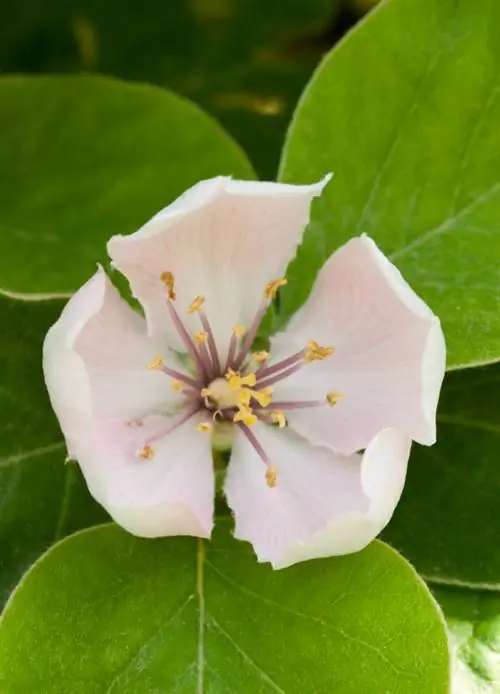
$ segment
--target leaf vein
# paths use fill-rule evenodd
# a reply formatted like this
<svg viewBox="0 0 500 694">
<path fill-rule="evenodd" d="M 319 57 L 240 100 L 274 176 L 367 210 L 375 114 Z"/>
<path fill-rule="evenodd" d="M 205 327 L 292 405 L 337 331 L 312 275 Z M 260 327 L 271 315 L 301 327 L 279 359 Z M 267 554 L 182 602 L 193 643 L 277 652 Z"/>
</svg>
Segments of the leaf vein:
<svg viewBox="0 0 500 694">
<path fill-rule="evenodd" d="M 208 560 L 205 560 L 206 564 L 218 575 L 225 581 L 243 593 L 250 596 L 284 612 L 321 625 L 334 631 L 348 640 L 366 648 L 372 651 L 386 663 L 396 674 L 405 676 L 411 678 L 415 676 L 397 667 L 380 649 L 366 641 L 347 632 L 342 628 L 327 621 L 321 618 L 292 609 L 252 591 L 240 584 L 234 581 L 222 572 Z"/>
<path fill-rule="evenodd" d="M 280 694 L 286 694 L 286 692 L 278 686 L 266 672 L 262 670 L 252 658 L 241 648 L 230 634 L 212 617 L 210 619 L 210 624 L 214 626 L 231 644 L 247 663 L 251 665 L 259 674 L 264 682 L 269 685 L 272 689 Z"/>
<path fill-rule="evenodd" d="M 115 676 L 108 687 L 105 694 L 112 694 L 115 686 L 121 682 L 123 678 L 133 667 L 140 659 L 143 654 L 163 630 L 171 624 L 184 610 L 187 606 L 194 598 L 194 594 L 190 594 L 175 612 L 168 617 L 145 643 L 143 643 L 131 659 L 126 664 Z"/>
</svg>

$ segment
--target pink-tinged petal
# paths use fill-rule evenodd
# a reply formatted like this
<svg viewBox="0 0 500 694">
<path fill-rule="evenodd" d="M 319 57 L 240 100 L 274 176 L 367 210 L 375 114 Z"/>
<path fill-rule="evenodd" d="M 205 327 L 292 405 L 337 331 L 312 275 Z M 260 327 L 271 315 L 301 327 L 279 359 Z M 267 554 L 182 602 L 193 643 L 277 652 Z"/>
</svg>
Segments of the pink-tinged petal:
<svg viewBox="0 0 500 694">
<path fill-rule="evenodd" d="M 269 561 L 277 569 L 305 559 L 355 552 L 368 544 L 388 522 L 400 497 L 403 487 L 411 442 L 396 430 L 381 432 L 370 444 L 364 455 L 341 456 L 326 448 L 315 447 L 289 430 L 281 430 L 257 423 L 251 428 L 276 470 L 276 485 L 269 488 L 265 476 L 266 466 L 241 431 L 236 434 L 225 485 L 226 496 L 235 518 L 235 537 L 251 542 L 260 561 Z"/>
<path fill-rule="evenodd" d="M 171 388 L 167 377 L 162 372 L 146 370 L 146 366 L 158 353 L 159 344 L 147 337 L 145 321 L 128 306 L 111 283 L 101 268 L 70 300 L 59 319 L 49 331 L 44 344 L 44 373 L 52 404 L 61 425 L 71 455 L 76 442 L 85 432 L 92 418 L 139 418 L 153 411 L 163 411 L 180 398 Z"/>
<path fill-rule="evenodd" d="M 59 420 L 66 442 L 69 453 L 72 457 L 76 443 L 85 433 L 91 421 L 92 411 L 90 388 L 86 370 L 81 358 L 72 348 L 74 336 L 98 309 L 101 295 L 102 272 L 100 269 L 67 303 L 58 321 L 50 329 L 43 344 L 43 367 L 45 380 L 53 408 Z"/>
<path fill-rule="evenodd" d="M 71 344 L 84 363 L 90 381 L 93 414 L 97 418 L 139 418 L 154 412 L 167 412 L 182 401 L 182 397 L 171 387 L 172 380 L 159 370 L 148 370 L 147 365 L 160 355 L 170 365 L 170 359 L 165 343 L 148 337 L 145 319 L 134 311 L 122 297 L 101 269 L 97 274 L 98 280 L 95 286 L 96 311 L 73 334 Z"/>
<path fill-rule="evenodd" d="M 351 240 L 331 257 L 321 271 L 309 298 L 293 319 L 285 332 L 276 336 L 272 342 L 273 353 L 278 357 L 293 353 L 312 339 L 325 346 L 334 346 L 335 353 L 324 360 L 305 365 L 300 371 L 274 386 L 274 400 L 324 400 L 327 392 L 338 391 L 343 395 L 334 407 L 287 411 L 289 424 L 299 433 L 315 443 L 329 446 L 347 455 L 366 446 L 381 429 L 395 427 L 421 444 L 430 445 L 436 441 L 436 409 L 445 369 L 445 344 L 439 320 L 403 279 L 400 273 L 381 252 L 370 238 L 364 236 Z"/>
<path fill-rule="evenodd" d="M 141 426 L 128 426 L 121 421 L 94 423 L 86 441 L 78 447 L 77 458 L 92 494 L 118 524 L 133 534 L 144 537 L 155 537 L 177 535 L 210 536 L 213 524 L 214 482 L 210 435 L 197 431 L 196 426 L 204 417 L 199 413 L 151 445 L 155 455 L 150 461 L 137 456 L 146 438 L 159 427 L 168 425 L 168 418 L 156 416 L 147 417 Z"/>
<path fill-rule="evenodd" d="M 187 315 L 187 308 L 196 296 L 204 296 L 206 300 L 204 307 L 220 351 L 225 354 L 234 324 L 240 323 L 249 326 L 261 301 L 266 283 L 282 275 L 295 253 L 309 218 L 309 210 L 312 199 L 320 194 L 330 177 L 314 185 L 304 186 L 271 183 L 236 181 L 226 177 L 219 177 L 198 183 L 158 214 L 136 233 L 129 236 L 115 236 L 109 241 L 108 250 L 114 264 L 130 281 L 134 294 L 144 306 L 151 334 L 164 335 L 168 342 L 180 346 L 165 303 L 165 288 L 160 279 L 162 272 L 169 271 L 175 276 L 176 307 L 191 333 L 200 329 L 197 315 Z"/>
<path fill-rule="evenodd" d="M 352 553 L 363 549 L 382 531 L 391 518 L 403 491 L 411 445 L 411 440 L 395 429 L 386 429 L 375 437 L 362 456 L 349 456 L 350 461 L 357 457 L 360 462 L 360 478 L 364 493 L 369 502 L 368 510 L 363 514 L 355 511 L 332 517 L 325 528 L 318 530 L 305 545 L 299 542 L 288 549 L 277 568 L 282 568 L 304 560 Z"/>
</svg>

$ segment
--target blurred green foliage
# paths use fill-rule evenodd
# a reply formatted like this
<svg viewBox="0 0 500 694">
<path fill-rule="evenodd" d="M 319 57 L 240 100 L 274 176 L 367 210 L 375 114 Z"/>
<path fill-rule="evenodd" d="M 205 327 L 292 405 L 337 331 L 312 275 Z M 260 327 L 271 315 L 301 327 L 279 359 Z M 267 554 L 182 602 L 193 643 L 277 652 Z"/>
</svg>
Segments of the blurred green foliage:
<svg viewBox="0 0 500 694">
<path fill-rule="evenodd" d="M 0 24 L 0 68 L 2 72 L 47 73 L 97 72 L 130 80 L 144 81 L 165 86 L 193 100 L 215 116 L 246 150 L 261 177 L 274 178 L 285 131 L 300 93 L 322 54 L 368 7 L 354 0 L 171 0 L 167 2 L 124 0 L 25 0 L 6 4 L 2 9 L 3 20 Z"/>
</svg>

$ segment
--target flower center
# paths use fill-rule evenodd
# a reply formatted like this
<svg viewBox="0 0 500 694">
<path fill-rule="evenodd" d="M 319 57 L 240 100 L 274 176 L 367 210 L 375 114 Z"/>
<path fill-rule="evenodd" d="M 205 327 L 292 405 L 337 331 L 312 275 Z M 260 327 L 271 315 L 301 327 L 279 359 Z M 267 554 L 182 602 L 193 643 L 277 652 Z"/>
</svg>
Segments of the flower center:
<svg viewBox="0 0 500 694">
<path fill-rule="evenodd" d="M 237 407 L 240 402 L 240 391 L 231 387 L 227 379 L 218 377 L 206 388 L 202 389 L 201 394 L 205 399 L 207 407 L 215 408 L 216 410 Z"/>
<path fill-rule="evenodd" d="M 264 288 L 263 299 L 248 330 L 241 324 L 234 326 L 227 350 L 227 357 L 223 366 L 210 323 L 203 309 L 205 301 L 203 296 L 196 296 L 187 310 L 188 314 L 198 313 L 201 329 L 192 335 L 188 331 L 175 306 L 176 297 L 174 275 L 169 271 L 164 271 L 159 278 L 166 288 L 166 301 L 172 322 L 194 365 L 196 377 L 171 368 L 160 355 L 147 365 L 148 369 L 162 372 L 171 379 L 171 386 L 182 395 L 184 401 L 178 413 L 169 419 L 167 424 L 144 439 L 143 444 L 136 454 L 141 460 L 152 460 L 155 456 L 153 443 L 163 437 L 201 411 L 206 411 L 206 421 L 199 422 L 196 428 L 200 432 L 211 433 L 218 427 L 238 426 L 266 466 L 265 479 L 270 489 L 277 485 L 279 473 L 275 465 L 271 462 L 251 429 L 258 421 L 281 428 L 287 426 L 286 411 L 303 408 L 331 406 L 335 405 L 342 395 L 336 391 L 330 391 L 319 401 L 273 401 L 273 385 L 290 376 L 311 362 L 325 359 L 334 353 L 334 347 L 322 346 L 312 339 L 300 351 L 273 365 L 268 365 L 270 355 L 266 351 L 250 352 L 262 320 L 271 302 L 276 296 L 278 289 L 286 284 L 286 279 L 280 278 L 269 282 Z"/>
</svg>

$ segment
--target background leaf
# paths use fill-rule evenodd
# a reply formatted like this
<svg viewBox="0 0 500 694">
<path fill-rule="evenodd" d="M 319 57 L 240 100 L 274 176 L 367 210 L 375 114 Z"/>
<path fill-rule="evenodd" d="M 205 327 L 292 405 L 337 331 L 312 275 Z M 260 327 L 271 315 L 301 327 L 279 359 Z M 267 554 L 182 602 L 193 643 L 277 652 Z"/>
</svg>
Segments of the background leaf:
<svg viewBox="0 0 500 694">
<path fill-rule="evenodd" d="M 8 134 L 0 142 L 0 286 L 15 292 L 66 292 L 76 290 L 94 271 L 98 260 L 105 261 L 105 242 L 115 233 L 131 233 L 195 182 L 220 174 L 231 174 L 237 177 L 252 178 L 252 170 L 243 153 L 213 120 L 192 104 L 163 90 L 143 85 L 131 85 L 103 78 L 81 76 L 77 77 L 9 77 L 0 79 L 0 131 Z"/>
<path fill-rule="evenodd" d="M 99 72 L 129 80 L 144 81 L 167 87 L 195 101 L 214 115 L 245 146 L 262 177 L 275 178 L 280 148 L 296 99 L 324 49 L 333 38 L 329 29 L 335 22 L 339 0 L 255 0 L 251 2 L 235 0 L 171 0 L 167 2 L 123 0 L 24 0 L 6 4 L 0 29 L 0 64 L 5 72 Z"/>
<path fill-rule="evenodd" d="M 46 548 L 66 534 L 107 519 L 107 515 L 90 496 L 78 467 L 75 463 L 64 464 L 66 449 L 43 382 L 41 356 L 42 344 L 46 331 L 57 318 L 64 304 L 64 299 L 37 301 L 18 300 L 0 293 L 0 371 L 2 378 L 0 385 L 0 411 L 2 415 L 0 425 L 0 608 L 23 573 Z"/>
<path fill-rule="evenodd" d="M 498 219 L 500 212 L 500 91 L 498 87 L 498 66 L 500 62 L 500 25 L 496 0 L 391 0 L 383 3 L 325 58 L 303 94 L 289 131 L 282 158 L 281 179 L 302 183 L 317 180 L 330 170 L 337 174 L 317 204 L 306 240 L 291 271 L 289 291 L 283 293 L 282 314 L 286 318 L 306 296 L 318 268 L 336 247 L 363 231 L 371 235 L 443 321 L 448 347 L 448 367 L 456 368 L 500 359 L 500 251 Z"/>
<path fill-rule="evenodd" d="M 55 546 L 32 569 L 18 587 L 4 613 L 0 630 L 1 687 L 4 694 L 36 691 L 42 682 L 45 694 L 53 692 L 128 694 L 150 691 L 240 693 L 295 692 L 361 694 L 373 691 L 374 681 L 379 691 L 413 694 L 446 694 L 448 690 L 448 651 L 441 617 L 426 589 L 408 564 L 383 543 L 374 543 L 362 553 L 313 563 L 304 564 L 279 572 L 258 564 L 247 546 L 230 539 L 225 526 L 219 525 L 216 541 L 209 544 L 184 538 L 149 541 L 136 539 L 111 524 L 79 533 Z"/>
<path fill-rule="evenodd" d="M 471 369 L 448 374 L 445 381 L 438 410 L 438 443 L 430 449 L 414 445 L 411 457 L 407 482 L 402 499 L 389 526 L 384 533 L 384 538 L 403 553 L 427 579 L 454 583 L 459 582 L 500 587 L 500 556 L 497 551 L 500 534 L 500 517 L 498 507 L 500 495 L 499 458 L 500 434 L 500 412 L 498 405 L 500 365 L 496 364 L 479 369 Z"/>
<path fill-rule="evenodd" d="M 452 681 L 451 694 L 497 694 L 500 690 L 500 596 L 494 593 L 457 590 L 450 588 L 434 588 L 433 592 L 443 608 L 448 625 L 452 660 Z"/>
</svg>

